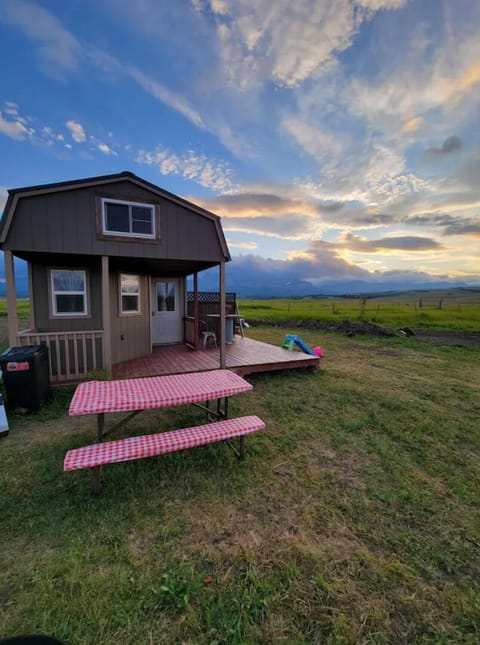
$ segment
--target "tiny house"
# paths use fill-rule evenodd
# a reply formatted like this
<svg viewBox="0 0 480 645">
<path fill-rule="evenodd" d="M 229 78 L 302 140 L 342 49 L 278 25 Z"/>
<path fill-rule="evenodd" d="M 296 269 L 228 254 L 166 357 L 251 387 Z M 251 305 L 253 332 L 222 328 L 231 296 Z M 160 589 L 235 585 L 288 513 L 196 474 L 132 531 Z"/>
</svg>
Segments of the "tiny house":
<svg viewBox="0 0 480 645">
<path fill-rule="evenodd" d="M 219 216 L 127 172 L 116 174 L 10 190 L 0 227 L 0 246 L 4 253 L 10 345 L 46 343 L 50 349 L 51 377 L 54 382 L 76 380 L 97 369 L 111 371 L 112 364 L 148 355 L 155 346 L 184 343 L 198 350 L 198 306 L 187 312 L 186 280 L 193 275 L 194 302 L 198 302 L 198 272 L 218 265 L 220 313 L 225 311 L 225 264 L 230 258 Z M 19 333 L 16 314 L 14 255 L 28 263 L 31 310 L 31 329 Z M 225 343 L 221 333 L 220 367 L 224 363 Z"/>
</svg>

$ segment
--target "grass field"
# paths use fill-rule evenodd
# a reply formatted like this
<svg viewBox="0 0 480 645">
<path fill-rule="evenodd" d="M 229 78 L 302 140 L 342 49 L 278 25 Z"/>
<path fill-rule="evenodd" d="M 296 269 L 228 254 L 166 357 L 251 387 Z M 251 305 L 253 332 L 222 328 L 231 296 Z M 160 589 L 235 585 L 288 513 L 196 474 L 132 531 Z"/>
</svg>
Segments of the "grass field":
<svg viewBox="0 0 480 645">
<path fill-rule="evenodd" d="M 392 328 L 410 327 L 417 328 L 447 330 L 480 331 L 480 289 L 471 290 L 438 291 L 407 293 L 375 298 L 314 298 L 294 299 L 240 300 L 239 305 L 243 317 L 248 321 L 276 323 L 287 320 L 318 320 L 336 323 L 346 319 L 356 322 L 365 321 Z"/>
<path fill-rule="evenodd" d="M 11 417 L 11 435 L 0 442 L 0 507 L 2 546 L 0 553 L 0 635 L 31 631 L 53 633 L 70 643 L 198 643 L 213 644 L 274 643 L 476 643 L 480 642 L 480 437 L 477 429 L 480 410 L 480 352 L 479 348 L 441 347 L 401 338 L 348 337 L 304 331 L 305 341 L 324 346 L 326 356 L 319 372 L 298 371 L 252 377 L 253 391 L 231 399 L 232 414 L 257 414 L 267 422 L 267 430 L 247 439 L 247 461 L 239 464 L 224 444 L 105 469 L 104 495 L 97 499 L 90 494 L 91 472 L 62 473 L 61 466 L 65 449 L 94 442 L 94 418 L 69 418 L 65 413 L 71 391 L 58 389 L 54 402 L 34 417 Z M 142 433 L 199 422 L 199 410 L 180 408 L 144 413 L 131 422 L 128 432 Z M 250 336 L 278 345 L 285 331 L 255 328 Z"/>
<path fill-rule="evenodd" d="M 17 316 L 22 319 L 28 319 L 30 315 L 30 306 L 29 299 L 25 299 L 19 298 L 17 301 Z M 6 299 L 0 297 L 0 317 L 7 317 L 7 310 Z"/>
</svg>

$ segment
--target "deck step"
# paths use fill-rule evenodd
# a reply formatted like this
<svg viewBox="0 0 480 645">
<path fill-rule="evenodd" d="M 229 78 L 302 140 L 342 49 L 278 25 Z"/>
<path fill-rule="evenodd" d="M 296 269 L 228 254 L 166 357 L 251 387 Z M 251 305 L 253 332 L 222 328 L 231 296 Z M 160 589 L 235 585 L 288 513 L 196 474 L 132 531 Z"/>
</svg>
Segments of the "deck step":
<svg viewBox="0 0 480 645">
<path fill-rule="evenodd" d="M 70 471 L 96 467 L 102 465 L 145 458 L 170 453 L 245 435 L 265 428 L 265 423 L 258 417 L 252 415 L 156 434 L 145 435 L 91 445 L 67 451 L 64 462 L 64 471 Z"/>
</svg>

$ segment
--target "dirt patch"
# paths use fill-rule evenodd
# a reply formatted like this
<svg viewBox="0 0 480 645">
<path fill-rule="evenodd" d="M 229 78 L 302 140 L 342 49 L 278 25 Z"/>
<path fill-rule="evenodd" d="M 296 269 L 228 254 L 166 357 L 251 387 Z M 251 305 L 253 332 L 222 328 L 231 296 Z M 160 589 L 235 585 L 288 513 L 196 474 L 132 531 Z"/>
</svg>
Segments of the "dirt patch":
<svg viewBox="0 0 480 645">
<path fill-rule="evenodd" d="M 362 476 L 362 472 L 368 460 L 357 453 L 339 454 L 321 444 L 318 448 L 312 445 L 312 450 L 309 454 L 308 459 L 308 470 L 311 475 L 316 476 L 322 474 L 330 478 L 335 491 L 342 495 L 353 489 L 362 489 L 365 487 Z"/>
<path fill-rule="evenodd" d="M 280 328 L 313 330 L 336 331 L 344 333 L 348 336 L 353 336 L 357 334 L 366 334 L 380 336 L 394 336 L 396 332 L 394 329 L 382 327 L 382 326 L 367 322 L 354 322 L 347 319 L 337 322 L 317 320 L 286 320 L 282 321 L 254 320 L 249 320 L 252 325 L 265 326 L 271 326 Z"/>
<path fill-rule="evenodd" d="M 480 347 L 480 332 L 443 331 L 417 330 L 414 337 L 419 340 L 436 344 L 441 345 L 473 347 Z"/>
<path fill-rule="evenodd" d="M 348 336 L 363 335 L 384 336 L 388 337 L 399 336 L 409 337 L 423 341 L 439 344 L 457 346 L 480 346 L 480 332 L 470 332 L 458 330 L 452 331 L 444 331 L 404 328 L 395 329 L 381 326 L 371 322 L 354 322 L 347 319 L 337 322 L 314 320 L 291 320 L 279 321 L 251 320 L 252 325 L 265 326 L 271 326 L 279 328 L 333 331 L 343 333 Z"/>
</svg>

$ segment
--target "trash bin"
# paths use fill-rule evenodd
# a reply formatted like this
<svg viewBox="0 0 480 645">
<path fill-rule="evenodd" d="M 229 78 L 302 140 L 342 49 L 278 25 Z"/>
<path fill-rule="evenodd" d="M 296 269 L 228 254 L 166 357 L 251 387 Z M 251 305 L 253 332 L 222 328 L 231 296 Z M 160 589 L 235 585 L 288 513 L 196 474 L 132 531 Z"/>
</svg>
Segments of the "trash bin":
<svg viewBox="0 0 480 645">
<path fill-rule="evenodd" d="M 12 408 L 21 407 L 31 411 L 37 411 L 48 398 L 50 385 L 48 347 L 44 345 L 30 345 L 11 348 L 0 355 L 0 366 L 2 370 L 6 393 L 8 407 Z"/>
</svg>

